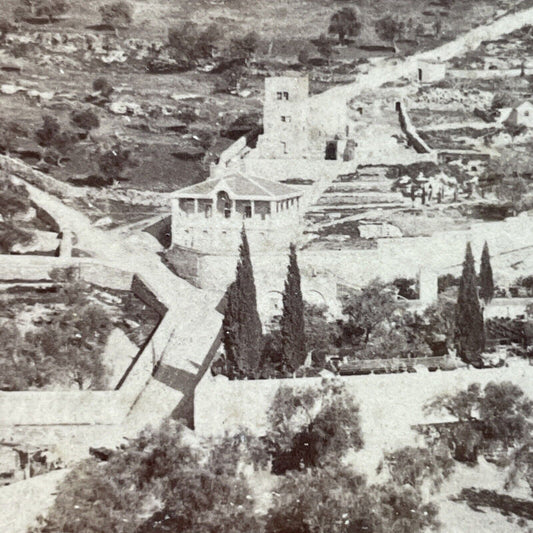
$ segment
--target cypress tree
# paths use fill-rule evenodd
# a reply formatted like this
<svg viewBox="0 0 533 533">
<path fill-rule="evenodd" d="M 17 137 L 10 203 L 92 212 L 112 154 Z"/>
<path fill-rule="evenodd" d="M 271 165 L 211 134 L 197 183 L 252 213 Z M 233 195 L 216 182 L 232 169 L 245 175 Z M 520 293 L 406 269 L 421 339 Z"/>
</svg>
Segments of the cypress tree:
<svg viewBox="0 0 533 533">
<path fill-rule="evenodd" d="M 296 371 L 305 361 L 307 355 L 306 348 L 304 313 L 304 307 L 301 289 L 301 279 L 297 260 L 295 244 L 290 244 L 289 262 L 283 296 L 283 312 L 280 324 L 281 328 L 282 348 L 282 359 L 284 370 L 291 372 Z"/>
<path fill-rule="evenodd" d="M 492 268 L 491 267 L 489 251 L 487 242 L 485 242 L 482 253 L 480 267 L 480 277 L 479 281 L 480 287 L 479 295 L 484 301 L 486 305 L 491 301 L 494 295 L 494 285 Z"/>
<path fill-rule="evenodd" d="M 460 283 L 455 315 L 455 344 L 457 351 L 457 355 L 467 363 L 479 366 L 482 364 L 480 355 L 484 348 L 485 342 L 485 336 L 483 316 L 478 298 L 477 289 L 477 284 L 474 260 L 469 242 L 466 248 L 465 258 Z"/>
<path fill-rule="evenodd" d="M 223 342 L 225 350 L 225 364 L 224 373 L 232 379 L 253 378 L 257 376 L 262 350 L 262 327 L 257 308 L 257 302 L 256 291 L 248 241 L 244 227 L 241 232 L 241 242 L 235 280 L 228 289 L 226 307 L 223 320 Z"/>
</svg>

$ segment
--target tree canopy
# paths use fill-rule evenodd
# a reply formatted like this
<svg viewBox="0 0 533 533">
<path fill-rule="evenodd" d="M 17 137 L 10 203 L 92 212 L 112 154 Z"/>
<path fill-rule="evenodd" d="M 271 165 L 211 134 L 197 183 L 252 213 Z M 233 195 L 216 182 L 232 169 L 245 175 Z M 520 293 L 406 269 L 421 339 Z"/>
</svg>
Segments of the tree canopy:
<svg viewBox="0 0 533 533">
<path fill-rule="evenodd" d="M 340 44 L 344 44 L 347 36 L 351 37 L 355 37 L 361 32 L 362 24 L 359 15 L 354 8 L 345 7 L 335 13 L 331 16 L 328 31 L 328 33 L 338 34 Z"/>
<path fill-rule="evenodd" d="M 129 26 L 133 19 L 133 8 L 132 4 L 124 0 L 119 0 L 108 4 L 104 4 L 99 7 L 102 23 L 111 25 L 116 28 Z"/>
<path fill-rule="evenodd" d="M 444 411 L 456 418 L 459 423 L 463 423 L 452 430 L 452 439 L 454 443 L 454 453 L 457 460 L 476 461 L 478 452 L 484 449 L 490 450 L 491 446 L 496 445 L 502 446 L 506 449 L 513 448 L 520 446 L 529 438 L 532 426 L 533 402 L 527 398 L 521 388 L 510 382 L 505 381 L 500 383 L 490 382 L 482 389 L 480 385 L 476 383 L 470 385 L 465 389 L 453 394 L 447 393 L 439 395 L 424 407 L 429 411 Z"/>
<path fill-rule="evenodd" d="M 283 295 L 283 311 L 280 324 L 281 329 L 282 351 L 282 359 L 284 368 L 291 372 L 296 371 L 305 361 L 307 355 L 306 346 L 304 315 L 304 306 L 301 288 L 301 283 L 300 274 L 298 266 L 295 245 L 291 243 L 289 258 L 289 262 Z"/>
<path fill-rule="evenodd" d="M 364 342 L 368 343 L 372 334 L 378 325 L 390 318 L 397 306 L 394 294 L 385 284 L 377 280 L 375 280 L 347 299 L 342 312 L 347 315 L 352 324 L 364 330 Z"/>
<path fill-rule="evenodd" d="M 212 24 L 202 29 L 196 24 L 189 22 L 183 22 L 178 25 L 168 28 L 168 39 L 169 45 L 175 54 L 179 55 L 188 62 L 211 57 L 218 43 L 222 38 L 222 33 L 218 25 Z"/>
<path fill-rule="evenodd" d="M 480 266 L 479 285 L 480 285 L 479 294 L 480 298 L 487 304 L 491 301 L 494 295 L 494 284 L 492 266 L 491 268 L 489 249 L 486 241 L 484 245 L 481 258 Z"/>
<path fill-rule="evenodd" d="M 483 314 L 478 297 L 476 271 L 470 243 L 468 243 L 466 249 L 455 312 L 455 344 L 458 356 L 462 358 L 465 362 L 478 366 L 482 366 L 481 354 L 485 346 L 485 332 Z"/>
<path fill-rule="evenodd" d="M 262 327 L 257 308 L 257 301 L 255 284 L 248 242 L 244 226 L 241 232 L 241 242 L 235 280 L 227 290 L 226 307 L 223 320 L 223 340 L 225 355 L 223 373 L 231 378 L 257 377 L 261 364 L 262 342 Z"/>
<path fill-rule="evenodd" d="M 395 49 L 396 51 L 396 42 L 403 34 L 405 30 L 405 23 L 397 17 L 389 14 L 379 19 L 375 23 L 375 30 L 378 36 L 385 41 L 390 41 Z"/>
</svg>

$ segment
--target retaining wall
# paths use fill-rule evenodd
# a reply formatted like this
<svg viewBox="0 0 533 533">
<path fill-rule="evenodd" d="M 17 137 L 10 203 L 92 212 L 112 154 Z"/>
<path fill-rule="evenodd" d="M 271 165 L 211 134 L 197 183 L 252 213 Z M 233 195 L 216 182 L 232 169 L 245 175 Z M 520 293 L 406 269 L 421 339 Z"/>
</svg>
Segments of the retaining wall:
<svg viewBox="0 0 533 533">
<path fill-rule="evenodd" d="M 403 102 L 399 102 L 399 109 L 398 109 L 400 125 L 402 130 L 408 138 L 409 143 L 418 153 L 425 154 L 431 153 L 432 151 L 425 141 L 419 136 L 408 115 Z"/>
</svg>

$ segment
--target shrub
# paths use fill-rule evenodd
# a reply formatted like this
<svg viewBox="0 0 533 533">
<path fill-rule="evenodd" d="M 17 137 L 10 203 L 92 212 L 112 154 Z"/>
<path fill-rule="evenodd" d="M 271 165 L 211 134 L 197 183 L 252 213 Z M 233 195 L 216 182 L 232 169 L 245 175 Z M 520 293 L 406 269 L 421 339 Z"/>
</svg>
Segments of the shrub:
<svg viewBox="0 0 533 533">
<path fill-rule="evenodd" d="M 400 486 L 405 485 L 409 485 L 418 490 L 425 480 L 429 479 L 434 488 L 438 489 L 442 483 L 452 472 L 454 463 L 448 454 L 439 454 L 432 450 L 425 448 L 407 447 L 385 454 L 383 465 L 388 469 L 393 481 Z"/>
<path fill-rule="evenodd" d="M 531 418 L 533 411 L 533 402 L 524 396 L 524 392 L 517 386 L 510 382 L 489 382 L 482 391 L 480 384 L 471 384 L 467 389 L 454 394 L 443 394 L 437 397 L 424 407 L 428 411 L 444 411 L 458 419 L 458 423 L 451 428 L 450 439 L 455 458 L 460 461 L 475 462 L 479 452 L 492 446 L 503 446 L 506 450 L 510 447 L 520 445 L 528 438 L 531 425 Z"/>
<path fill-rule="evenodd" d="M 102 96 L 108 98 L 114 90 L 110 82 L 104 77 L 99 77 L 93 81 L 93 90 L 100 92 Z"/>
<path fill-rule="evenodd" d="M 105 152 L 99 156 L 98 161 L 99 169 L 103 176 L 109 180 L 113 181 L 119 178 L 121 174 L 128 166 L 132 166 L 134 163 L 132 159 L 131 152 L 117 144 L 112 149 Z"/>
<path fill-rule="evenodd" d="M 87 131 L 92 130 L 90 129 L 98 128 L 100 124 L 99 119 L 96 113 L 89 109 L 78 111 L 73 111 L 71 115 L 71 119 L 72 123 L 78 127 Z"/>
<path fill-rule="evenodd" d="M 100 6 L 99 11 L 102 19 L 102 23 L 110 25 L 116 28 L 119 27 L 126 27 L 132 22 L 133 16 L 133 7 L 128 1 L 120 0 L 109 4 Z"/>
</svg>

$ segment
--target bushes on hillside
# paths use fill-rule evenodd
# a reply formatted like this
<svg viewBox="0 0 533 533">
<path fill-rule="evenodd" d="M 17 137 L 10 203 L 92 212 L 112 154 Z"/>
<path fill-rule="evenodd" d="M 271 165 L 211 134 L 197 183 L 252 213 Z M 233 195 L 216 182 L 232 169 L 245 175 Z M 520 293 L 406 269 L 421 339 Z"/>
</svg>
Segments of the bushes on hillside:
<svg viewBox="0 0 533 533">
<path fill-rule="evenodd" d="M 71 114 L 71 119 L 72 123 L 81 129 L 88 131 L 92 129 L 100 127 L 100 122 L 98 116 L 90 109 L 86 109 L 79 111 L 73 111 Z"/>
<path fill-rule="evenodd" d="M 133 5 L 124 0 L 121 0 L 100 6 L 99 10 L 103 24 L 108 24 L 116 28 L 126 27 L 133 21 Z"/>
</svg>

